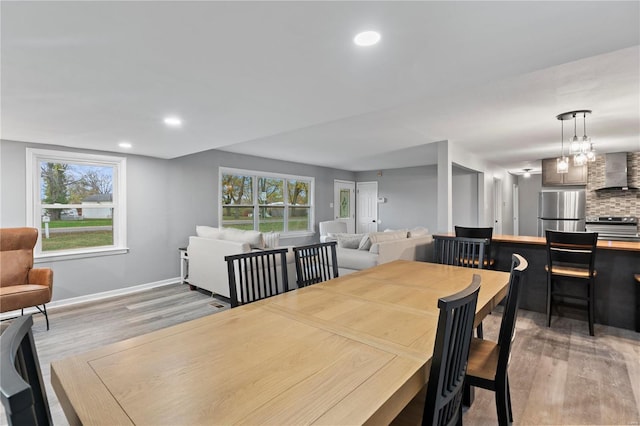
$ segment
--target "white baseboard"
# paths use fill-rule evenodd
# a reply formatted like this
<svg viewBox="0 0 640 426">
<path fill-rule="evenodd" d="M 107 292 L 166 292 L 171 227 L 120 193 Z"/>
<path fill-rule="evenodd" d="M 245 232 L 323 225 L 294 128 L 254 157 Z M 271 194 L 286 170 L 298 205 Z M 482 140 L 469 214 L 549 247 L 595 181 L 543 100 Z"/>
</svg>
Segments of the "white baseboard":
<svg viewBox="0 0 640 426">
<path fill-rule="evenodd" d="M 134 293 L 159 287 L 182 282 L 180 277 L 163 280 L 130 287 L 102 292 L 60 300 L 53 301 L 47 304 L 47 309 L 70 306 L 82 303 L 91 302 Z M 0 314 L 0 320 L 13 317 L 20 315 L 20 310 L 16 310 Z M 39 312 L 37 308 L 31 307 L 24 310 L 25 314 L 35 313 Z"/>
</svg>

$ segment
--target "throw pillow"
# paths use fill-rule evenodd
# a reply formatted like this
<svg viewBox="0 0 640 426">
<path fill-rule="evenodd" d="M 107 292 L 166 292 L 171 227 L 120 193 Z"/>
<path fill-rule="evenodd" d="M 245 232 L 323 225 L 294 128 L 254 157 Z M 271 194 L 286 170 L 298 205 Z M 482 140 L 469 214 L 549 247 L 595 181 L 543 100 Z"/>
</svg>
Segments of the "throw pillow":
<svg viewBox="0 0 640 426">
<path fill-rule="evenodd" d="M 361 239 L 362 241 L 363 234 L 353 234 L 339 233 L 335 234 L 337 239 L 338 247 L 345 248 L 354 249 L 358 249 Z"/>
<path fill-rule="evenodd" d="M 221 234 L 221 230 L 218 228 L 207 226 L 202 226 L 198 225 L 197 227 L 196 225 L 196 234 L 199 238 L 200 237 L 215 239 L 220 239 Z"/>
<path fill-rule="evenodd" d="M 362 238 L 359 244 L 358 249 L 358 250 L 362 250 L 369 251 L 372 245 L 371 239 L 369 234 L 365 234 Z"/>
<path fill-rule="evenodd" d="M 245 242 L 249 244 L 253 248 L 260 249 L 264 249 L 265 247 L 263 235 L 260 231 L 246 230 L 242 230 L 231 228 L 223 228 L 221 235 L 221 239 L 240 242 Z"/>
<path fill-rule="evenodd" d="M 422 227 L 415 227 L 409 231 L 409 238 L 424 236 L 428 235 L 428 228 Z"/>
<path fill-rule="evenodd" d="M 264 242 L 265 244 L 265 248 L 275 248 L 279 247 L 279 243 L 280 233 L 275 233 L 277 232 L 269 231 L 271 232 L 263 233 Z"/>
</svg>

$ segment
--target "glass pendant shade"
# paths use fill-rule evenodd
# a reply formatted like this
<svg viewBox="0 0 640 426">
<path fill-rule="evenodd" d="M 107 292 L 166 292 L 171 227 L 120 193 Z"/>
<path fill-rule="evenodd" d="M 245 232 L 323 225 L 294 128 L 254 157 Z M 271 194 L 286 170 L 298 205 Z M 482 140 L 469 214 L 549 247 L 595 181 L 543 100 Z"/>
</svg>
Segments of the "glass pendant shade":
<svg viewBox="0 0 640 426">
<path fill-rule="evenodd" d="M 589 162 L 595 162 L 596 158 L 596 153 L 594 147 L 593 149 L 593 144 L 590 144 L 590 146 L 589 150 L 586 154 L 587 160 Z"/>
<path fill-rule="evenodd" d="M 582 142 L 575 136 L 569 140 L 570 154 L 575 154 L 581 152 L 582 146 Z"/>
<path fill-rule="evenodd" d="M 582 166 L 586 164 L 587 162 L 587 157 L 585 153 L 580 152 L 574 156 L 574 165 L 577 166 Z"/>
<path fill-rule="evenodd" d="M 557 158 L 557 165 L 556 169 L 557 173 L 561 174 L 568 173 L 569 161 L 568 157 L 564 156 Z"/>
</svg>

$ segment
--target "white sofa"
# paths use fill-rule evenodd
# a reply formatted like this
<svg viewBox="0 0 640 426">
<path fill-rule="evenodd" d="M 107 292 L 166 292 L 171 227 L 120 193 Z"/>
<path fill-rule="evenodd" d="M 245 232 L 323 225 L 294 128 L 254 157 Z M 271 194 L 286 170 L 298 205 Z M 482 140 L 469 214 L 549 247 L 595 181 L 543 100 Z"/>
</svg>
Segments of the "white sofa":
<svg viewBox="0 0 640 426">
<path fill-rule="evenodd" d="M 245 253 L 255 250 L 274 248 L 278 245 L 278 234 L 273 235 L 265 234 L 255 231 L 243 231 L 232 229 L 196 226 L 196 236 L 189 237 L 189 244 L 187 248 L 189 263 L 188 283 L 199 288 L 209 291 L 213 294 L 229 298 L 230 296 L 228 279 L 227 264 L 223 257 L 230 255 Z M 295 261 L 293 251 L 289 250 L 287 254 L 287 264 L 288 284 L 290 289 L 296 289 L 296 278 Z"/>
<path fill-rule="evenodd" d="M 408 260 L 431 261 L 433 257 L 433 237 L 426 228 L 417 228 L 413 230 L 406 230 L 370 233 L 371 234 L 331 234 L 328 238 L 338 241 L 337 258 L 340 276 L 345 275 L 353 272 L 400 259 Z"/>
<path fill-rule="evenodd" d="M 320 242 L 323 243 L 328 241 L 332 241 L 332 238 L 328 236 L 331 232 L 332 234 L 339 233 L 347 233 L 347 223 L 340 221 L 324 221 L 319 223 Z"/>
</svg>

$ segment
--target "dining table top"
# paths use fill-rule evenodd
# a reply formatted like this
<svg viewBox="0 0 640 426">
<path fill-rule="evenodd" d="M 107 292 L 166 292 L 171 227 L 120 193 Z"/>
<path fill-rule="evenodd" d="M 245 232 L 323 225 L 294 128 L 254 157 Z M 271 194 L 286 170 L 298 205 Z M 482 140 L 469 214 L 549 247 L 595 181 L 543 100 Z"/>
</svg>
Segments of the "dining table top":
<svg viewBox="0 0 640 426">
<path fill-rule="evenodd" d="M 390 422 L 417 393 L 427 380 L 438 320 L 437 299 L 461 291 L 470 284 L 474 273 L 482 276 L 476 314 L 476 326 L 506 295 L 509 277 L 507 272 L 472 269 L 421 262 L 398 260 L 331 280 L 109 345 L 51 363 L 52 384 L 70 424 L 100 425 L 288 424 L 373 424 Z"/>
</svg>

